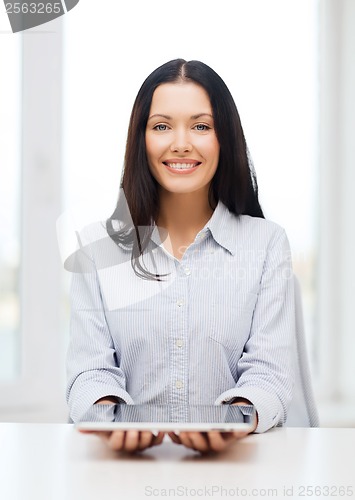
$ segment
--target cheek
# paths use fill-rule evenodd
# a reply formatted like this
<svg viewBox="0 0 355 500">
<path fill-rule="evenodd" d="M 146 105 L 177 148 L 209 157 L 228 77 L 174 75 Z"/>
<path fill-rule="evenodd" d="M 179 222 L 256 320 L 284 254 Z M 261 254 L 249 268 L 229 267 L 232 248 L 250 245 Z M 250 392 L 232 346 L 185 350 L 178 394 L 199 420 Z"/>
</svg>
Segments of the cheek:
<svg viewBox="0 0 355 500">
<path fill-rule="evenodd" d="M 148 157 L 148 158 L 152 155 L 154 150 L 154 146 L 151 138 L 150 138 L 146 136 L 145 139 L 146 153 Z"/>
<path fill-rule="evenodd" d="M 208 158 L 212 160 L 217 158 L 218 160 L 220 148 L 219 144 L 216 138 L 211 140 L 212 139 L 204 140 L 201 138 L 203 140 L 199 141 L 199 144 L 196 143 L 196 147 L 198 147 L 203 155 Z"/>
<path fill-rule="evenodd" d="M 146 147 L 147 155 L 151 157 L 152 158 L 156 158 L 160 156 L 164 151 L 166 147 L 166 142 L 163 137 L 152 136 L 148 137 L 146 135 Z"/>
<path fill-rule="evenodd" d="M 219 152 L 220 150 L 218 145 L 216 146 L 210 146 L 208 150 L 206 150 L 206 156 L 208 159 L 212 164 L 216 164 L 215 166 L 217 169 L 217 165 L 219 160 Z"/>
</svg>

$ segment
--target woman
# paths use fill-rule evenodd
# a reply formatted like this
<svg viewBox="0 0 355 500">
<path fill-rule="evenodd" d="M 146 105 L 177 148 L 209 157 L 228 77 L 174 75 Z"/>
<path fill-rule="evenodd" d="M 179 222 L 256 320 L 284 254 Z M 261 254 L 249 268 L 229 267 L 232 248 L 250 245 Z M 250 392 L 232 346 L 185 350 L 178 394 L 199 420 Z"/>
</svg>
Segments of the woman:
<svg viewBox="0 0 355 500">
<path fill-rule="evenodd" d="M 91 405 L 111 403 L 196 405 L 253 403 L 257 412 L 255 432 L 262 432 L 285 422 L 292 389 L 291 345 L 294 334 L 293 284 L 289 245 L 284 230 L 275 223 L 265 220 L 258 199 L 258 191 L 237 109 L 230 93 L 222 79 L 203 62 L 177 59 L 160 66 L 145 80 L 136 98 L 130 120 L 121 188 L 124 194 L 106 225 L 95 224 L 81 233 L 81 238 L 89 252 L 86 256 L 92 270 L 74 274 L 72 289 L 71 343 L 68 354 L 68 399 L 72 420 L 79 420 Z M 216 432 L 207 434 L 193 433 L 169 434 L 173 441 L 202 452 L 221 450 L 241 434 L 223 435 Z M 119 450 L 140 450 L 161 443 L 163 436 L 130 431 L 102 434 L 112 448 Z"/>
</svg>

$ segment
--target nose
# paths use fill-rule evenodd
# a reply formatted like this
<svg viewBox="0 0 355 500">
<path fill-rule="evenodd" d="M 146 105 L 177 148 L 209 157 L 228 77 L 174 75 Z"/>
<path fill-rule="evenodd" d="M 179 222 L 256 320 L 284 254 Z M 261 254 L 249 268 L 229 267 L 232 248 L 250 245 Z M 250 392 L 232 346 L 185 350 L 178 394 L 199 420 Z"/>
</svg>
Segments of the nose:
<svg viewBox="0 0 355 500">
<path fill-rule="evenodd" d="M 192 150 L 192 146 L 187 132 L 183 130 L 180 130 L 175 132 L 170 148 L 171 152 L 184 151 L 190 151 Z"/>
</svg>

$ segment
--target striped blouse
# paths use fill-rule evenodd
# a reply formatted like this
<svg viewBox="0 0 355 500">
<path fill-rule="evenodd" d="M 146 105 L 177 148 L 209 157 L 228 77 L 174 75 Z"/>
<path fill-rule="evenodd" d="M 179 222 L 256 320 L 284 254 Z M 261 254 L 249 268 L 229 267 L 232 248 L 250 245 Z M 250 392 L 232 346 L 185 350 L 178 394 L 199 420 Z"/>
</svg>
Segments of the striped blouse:
<svg viewBox="0 0 355 500">
<path fill-rule="evenodd" d="M 295 333 L 294 290 L 290 248 L 284 229 L 270 221 L 245 215 L 236 217 L 220 201 L 211 217 L 179 261 L 165 249 L 155 226 L 144 257 L 144 266 L 153 273 L 168 273 L 164 281 L 149 281 L 136 276 L 131 265 L 131 251 L 113 242 L 108 236 L 104 223 L 94 223 L 83 230 L 80 235 L 85 255 L 73 273 L 71 289 L 71 332 L 67 360 L 67 398 L 72 420 L 79 421 L 97 400 L 106 396 L 114 396 L 129 404 L 170 404 L 175 406 L 228 403 L 235 397 L 246 398 L 253 403 L 258 413 L 259 420 L 256 432 L 262 432 L 285 422 L 293 388 L 292 343 Z"/>
</svg>

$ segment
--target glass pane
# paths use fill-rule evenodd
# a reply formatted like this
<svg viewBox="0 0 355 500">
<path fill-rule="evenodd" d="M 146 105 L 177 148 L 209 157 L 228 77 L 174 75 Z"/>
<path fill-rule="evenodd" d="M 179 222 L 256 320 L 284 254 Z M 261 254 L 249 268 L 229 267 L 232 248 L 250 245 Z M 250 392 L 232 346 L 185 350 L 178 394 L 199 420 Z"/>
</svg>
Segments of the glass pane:
<svg viewBox="0 0 355 500">
<path fill-rule="evenodd" d="M 0 167 L 1 171 L 0 194 L 0 344 L 0 381 L 11 381 L 19 375 L 20 368 L 19 363 L 20 355 L 19 335 L 20 329 L 20 304 L 19 283 L 20 261 L 20 190 L 21 186 L 20 171 L 20 148 L 21 74 L 20 70 L 21 56 L 21 36 L 3 33 L 0 36 Z"/>
</svg>

